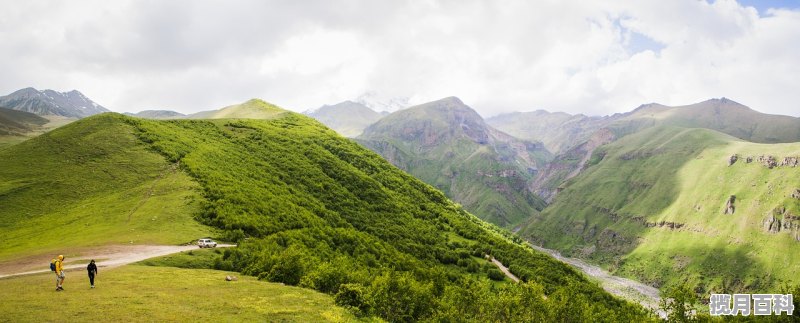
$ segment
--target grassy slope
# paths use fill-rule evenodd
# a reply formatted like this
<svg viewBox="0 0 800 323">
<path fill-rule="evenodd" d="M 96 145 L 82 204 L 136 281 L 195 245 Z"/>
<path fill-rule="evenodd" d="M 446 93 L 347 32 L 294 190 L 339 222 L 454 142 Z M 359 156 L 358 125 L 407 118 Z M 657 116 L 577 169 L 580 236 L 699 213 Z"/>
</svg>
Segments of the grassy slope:
<svg viewBox="0 0 800 323">
<path fill-rule="evenodd" d="M 311 290 L 260 281 L 254 278 L 223 271 L 131 265 L 108 270 L 101 269 L 96 281 L 97 288 L 89 289 L 88 279 L 84 270 L 68 272 L 63 292 L 54 292 L 53 274 L 39 274 L 0 280 L 0 311 L 5 319 L 13 318 L 14 322 L 71 321 L 125 321 L 145 319 L 149 321 L 238 321 L 302 321 L 306 322 L 331 321 L 336 322 L 357 320 L 348 311 L 334 305 L 331 297 Z M 235 282 L 226 282 L 225 275 L 237 275 L 239 280 Z"/>
<path fill-rule="evenodd" d="M 165 161 L 162 156 L 148 150 L 133 134 L 133 127 L 120 122 L 119 116 L 108 114 L 71 124 L 11 147 L 0 152 L 0 232 L 4 238 L 4 247 L 0 252 L 0 261 L 20 256 L 78 247 L 119 243 L 151 243 L 178 244 L 209 234 L 212 230 L 197 223 L 192 216 L 198 212 L 198 186 L 187 176 Z"/>
<path fill-rule="evenodd" d="M 260 119 L 271 119 L 279 116 L 286 112 L 286 111 L 274 105 L 259 99 L 252 99 L 244 103 L 225 107 L 219 110 L 206 111 L 186 116 L 186 118 L 195 119 L 220 119 L 237 118 Z"/>
<path fill-rule="evenodd" d="M 751 155 L 800 156 L 800 144 L 758 144 L 743 142 L 714 131 L 661 126 L 625 137 L 595 153 L 590 167 L 582 174 L 568 182 L 567 187 L 541 217 L 526 227 L 526 234 L 548 246 L 593 259 L 621 272 L 657 285 L 670 285 L 686 280 L 692 285 L 719 291 L 723 285 L 731 289 L 767 292 L 764 288 L 775 287 L 778 280 L 792 280 L 800 249 L 789 233 L 769 234 L 763 228 L 762 222 L 767 213 L 777 206 L 784 206 L 796 215 L 800 210 L 800 203 L 788 197 L 800 175 L 795 168 L 778 168 L 770 170 L 756 163 L 747 164 L 742 160 L 730 167 L 726 161 L 732 154 Z M 733 215 L 721 214 L 729 195 L 737 195 L 737 212 Z M 668 226 L 646 227 L 643 222 L 680 222 L 684 227 L 672 231 Z"/>
</svg>

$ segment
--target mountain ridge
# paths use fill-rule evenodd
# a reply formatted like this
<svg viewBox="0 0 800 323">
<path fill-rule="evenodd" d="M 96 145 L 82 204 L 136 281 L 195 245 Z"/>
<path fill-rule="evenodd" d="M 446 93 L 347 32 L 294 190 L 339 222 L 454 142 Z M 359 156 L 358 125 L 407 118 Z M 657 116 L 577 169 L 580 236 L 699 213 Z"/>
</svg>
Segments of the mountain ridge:
<svg viewBox="0 0 800 323">
<path fill-rule="evenodd" d="M 527 183 L 551 155 L 541 144 L 517 139 L 487 125 L 479 114 L 455 97 L 448 97 L 392 113 L 366 128 L 361 136 L 356 138 L 358 142 L 377 152 L 396 166 L 407 171 L 426 182 L 444 191 L 447 195 L 465 206 L 467 210 L 493 223 L 506 227 L 513 227 L 546 205 L 543 201 L 527 189 Z"/>
<path fill-rule="evenodd" d="M 31 87 L 18 90 L 8 95 L 0 97 L 0 107 L 33 113 L 42 116 L 53 115 L 74 118 L 80 118 L 111 111 L 96 103 L 77 90 L 72 90 L 68 92 L 59 92 L 52 90 L 38 90 Z"/>
</svg>

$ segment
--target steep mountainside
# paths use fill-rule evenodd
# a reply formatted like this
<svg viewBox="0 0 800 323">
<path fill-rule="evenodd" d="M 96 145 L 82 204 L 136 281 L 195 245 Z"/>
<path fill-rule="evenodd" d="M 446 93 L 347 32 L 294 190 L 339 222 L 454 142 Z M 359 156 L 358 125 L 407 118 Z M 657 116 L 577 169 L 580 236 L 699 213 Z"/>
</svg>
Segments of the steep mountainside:
<svg viewBox="0 0 800 323">
<path fill-rule="evenodd" d="M 189 119 L 224 119 L 237 118 L 260 119 L 270 119 L 278 117 L 285 113 L 287 111 L 269 103 L 259 99 L 252 99 L 244 103 L 228 106 L 218 110 L 205 111 L 185 116 Z"/>
<path fill-rule="evenodd" d="M 75 89 L 69 92 L 58 92 L 51 90 L 40 91 L 33 88 L 25 88 L 12 93 L 6 96 L 0 97 L 0 107 L 33 113 L 42 116 L 52 115 L 73 118 L 81 118 L 109 111 L 105 108 L 97 104 Z"/>
<path fill-rule="evenodd" d="M 187 116 L 178 112 L 167 110 L 144 110 L 137 113 L 125 113 L 125 115 L 149 119 L 175 119 Z"/>
<path fill-rule="evenodd" d="M 566 151 L 559 154 L 544 167 L 531 182 L 529 186 L 530 190 L 550 203 L 559 191 L 563 188 L 562 185 L 565 181 L 579 174 L 584 168 L 596 149 L 615 140 L 616 136 L 612 131 L 606 128 L 603 128 L 598 130 L 586 141 L 573 147 Z"/>
<path fill-rule="evenodd" d="M 556 154 L 564 153 L 589 139 L 594 132 L 623 116 L 619 114 L 602 117 L 589 117 L 581 114 L 575 115 L 559 112 L 553 113 L 541 110 L 530 112 L 517 112 L 499 115 L 485 120 L 489 125 L 518 138 L 542 142 L 548 150 Z"/>
<path fill-rule="evenodd" d="M 800 264 L 800 173 L 797 167 L 800 156 L 800 143 L 764 144 L 746 142 L 712 130 L 669 126 L 656 126 L 627 136 L 595 150 L 582 173 L 568 181 L 553 203 L 523 229 L 523 235 L 537 242 L 569 254 L 594 260 L 621 274 L 632 276 L 657 286 L 672 286 L 686 282 L 701 294 L 710 291 L 722 292 L 775 290 L 781 282 L 796 281 L 796 269 Z"/>
<path fill-rule="evenodd" d="M 563 264 L 512 241 L 509 236 L 469 214 L 433 188 L 400 171 L 375 154 L 346 139 L 308 117 L 285 111 L 270 120 L 150 120 L 107 114 L 84 119 L 0 152 L 0 233 L 12 244 L 0 251 L 0 259 L 12 260 L 34 250 L 48 251 L 74 243 L 131 240 L 138 242 L 187 239 L 183 235 L 198 236 L 204 227 L 186 221 L 193 218 L 218 229 L 220 237 L 239 242 L 238 248 L 226 250 L 214 263 L 217 269 L 231 269 L 275 282 L 312 288 L 335 296 L 335 302 L 364 315 L 376 316 L 392 321 L 440 320 L 513 321 L 639 321 L 648 319 L 642 309 L 612 297 Z M 526 283 L 490 282 L 488 277 L 504 280 L 483 256 L 488 254 L 503 262 Z M 35 169 L 27 167 L 33 160 L 46 162 Z"/>
<path fill-rule="evenodd" d="M 326 105 L 320 108 L 310 112 L 307 115 L 321 122 L 330 128 L 347 137 L 355 137 L 361 134 L 366 127 L 376 122 L 385 115 L 375 111 L 367 107 L 362 104 L 350 101 L 346 101 L 333 105 Z"/>
<path fill-rule="evenodd" d="M 445 192 L 450 198 L 464 205 L 466 209 L 483 219 L 501 226 L 512 228 L 543 208 L 546 203 L 527 189 L 529 182 L 540 168 L 550 157 L 549 152 L 539 143 L 519 140 L 488 126 L 478 114 L 458 99 L 451 97 L 392 113 L 366 129 L 358 141 L 381 155 L 395 165 Z"/>
</svg>

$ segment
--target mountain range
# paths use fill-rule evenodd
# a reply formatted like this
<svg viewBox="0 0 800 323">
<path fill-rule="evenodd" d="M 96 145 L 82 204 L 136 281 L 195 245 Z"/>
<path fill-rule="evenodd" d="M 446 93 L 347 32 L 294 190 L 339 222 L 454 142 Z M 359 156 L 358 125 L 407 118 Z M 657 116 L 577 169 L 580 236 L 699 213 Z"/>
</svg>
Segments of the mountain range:
<svg viewBox="0 0 800 323">
<path fill-rule="evenodd" d="M 197 113 L 166 122 L 113 115 L 96 116 L 20 143 L 13 141 L 0 149 L 0 156 L 24 166 L 20 156 L 51 159 L 55 170 L 60 159 L 77 162 L 75 172 L 90 164 L 101 168 L 104 159 L 120 161 L 135 157 L 150 164 L 151 157 L 123 155 L 146 145 L 169 162 L 129 167 L 150 169 L 147 174 L 181 174 L 175 188 L 164 188 L 196 204 L 176 203 L 173 207 L 194 215 L 204 224 L 221 230 L 227 239 L 257 238 L 259 247 L 220 260 L 220 266 L 282 281 L 284 271 L 273 266 L 287 261 L 303 268 L 341 256 L 349 259 L 339 265 L 363 270 L 362 264 L 390 264 L 383 257 L 399 257 L 411 262 L 390 262 L 400 268 L 434 263 L 474 270 L 465 259 L 476 261 L 484 274 L 488 269 L 480 257 L 490 253 L 528 280 L 539 274 L 548 277 L 536 281 L 547 289 L 558 289 L 555 276 L 546 276 L 527 253 L 493 240 L 496 236 L 510 242 L 518 239 L 469 215 L 515 231 L 525 240 L 597 263 L 616 274 L 637 279 L 664 289 L 688 284 L 696 293 L 772 291 L 784 284 L 797 284 L 794 272 L 800 257 L 800 173 L 796 172 L 800 154 L 800 118 L 762 114 L 725 97 L 675 108 L 651 102 L 626 113 L 597 117 L 540 111 L 500 115 L 485 120 L 461 100 L 451 97 L 382 115 L 352 101 L 324 107 L 310 113 L 324 123 L 336 126 L 338 134 L 313 120 L 257 99 L 219 109 Z M 45 195 L 43 187 L 64 187 L 51 203 L 104 203 L 137 204 L 125 196 L 79 194 L 62 178 L 37 188 L 29 184 L 55 176 L 45 172 L 38 180 L 16 168 L 9 168 L 0 187 L 0 205 L 27 205 Z M 344 239 L 382 246 L 367 259 L 337 250 L 319 257 L 311 243 Z M 40 127 L 43 120 L 27 112 L 0 109 L 0 129 L 14 135 Z M 319 223 L 360 232 L 346 238 L 326 228 L 317 233 Z M 120 146 L 79 147 L 77 139 L 108 141 Z M 422 241 L 436 249 L 428 256 L 409 241 Z M 7 227 L 25 215 L 9 208 Z M 271 238 L 275 233 L 301 230 L 307 239 L 288 233 Z M 383 159 L 426 183 L 419 182 L 386 164 Z M 29 229 L 16 228 L 4 233 L 21 235 Z M 138 191 L 147 188 L 146 181 L 134 180 Z M 42 214 L 65 216 L 61 211 L 47 209 Z M 168 117 L 166 112 L 153 112 L 148 118 Z M 313 288 L 330 293 L 327 287 L 306 282 Z M 257 258 L 264 250 L 280 256 Z M 285 241 L 306 241 L 289 249 Z M 340 275 L 332 272 L 316 273 L 299 270 L 302 274 Z M 377 218 L 363 219 L 359 214 L 382 214 Z M 361 283 L 364 288 L 377 293 L 376 286 Z M 315 259 L 298 258 L 300 254 L 315 254 Z M 68 214 L 85 214 L 77 206 Z M 406 231 L 421 230 L 418 237 Z M 406 201 L 394 206 L 386 201 Z M 386 318 L 386 314 L 361 310 Z M 339 135 L 356 136 L 351 141 Z M 118 178 L 139 178 L 132 174 Z"/>
<path fill-rule="evenodd" d="M 545 202 L 527 189 L 528 183 L 546 163 L 551 156 L 541 143 L 517 139 L 491 127 L 473 110 L 454 96 L 395 112 L 381 119 L 364 130 L 363 134 L 356 138 L 358 142 L 378 153 L 391 163 L 441 190 L 451 198 L 460 203 L 469 211 L 483 219 L 501 226 L 512 228 L 544 208 Z"/>
<path fill-rule="evenodd" d="M 182 118 L 187 115 L 181 113 L 169 110 L 145 110 L 135 113 L 123 113 L 126 115 L 142 118 L 151 119 L 173 119 Z"/>
<path fill-rule="evenodd" d="M 0 107 L 21 111 L 33 113 L 42 116 L 60 116 L 70 118 L 81 118 L 105 112 L 109 112 L 109 110 L 91 100 L 78 91 L 74 90 L 67 92 L 59 92 L 47 89 L 43 91 L 28 87 L 14 92 L 8 95 L 0 97 Z"/>
</svg>

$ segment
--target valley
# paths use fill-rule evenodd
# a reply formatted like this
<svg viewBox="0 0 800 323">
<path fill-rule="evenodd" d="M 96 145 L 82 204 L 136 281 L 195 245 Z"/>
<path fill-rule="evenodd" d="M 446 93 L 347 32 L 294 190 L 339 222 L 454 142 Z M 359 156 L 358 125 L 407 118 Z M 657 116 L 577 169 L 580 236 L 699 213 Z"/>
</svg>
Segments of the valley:
<svg viewBox="0 0 800 323">
<path fill-rule="evenodd" d="M 34 0 L 0 3 L 0 43 L 0 314 L 0 322 L 128 321 L 133 322 L 637 322 L 800 322 L 800 59 L 800 0 L 546 1 L 427 0 L 423 1 L 74 1 Z"/>
<path fill-rule="evenodd" d="M 442 193 L 395 168 L 376 155 L 309 118 L 277 108 L 259 99 L 222 109 L 222 117 L 259 115 L 267 119 L 146 120 L 109 113 L 85 118 L 0 151 L 3 167 L 0 176 L 4 184 L 0 198 L 4 217 L 0 230 L 14 242 L 0 254 L 3 262 L 15 262 L 32 253 L 47 254 L 61 250 L 119 243 L 142 244 L 153 243 L 182 244 L 202 236 L 214 236 L 221 240 L 239 242 L 239 247 L 211 256 L 200 268 L 234 271 L 265 280 L 314 289 L 332 296 L 336 304 L 359 315 L 394 320 L 407 315 L 415 319 L 469 315 L 479 320 L 506 314 L 509 319 L 528 317 L 594 317 L 601 312 L 609 320 L 645 320 L 650 316 L 644 309 L 610 295 L 569 267 L 521 244 L 514 236 L 482 221 L 445 197 Z M 487 254 L 503 263 L 522 283 L 514 284 L 485 258 Z M 46 160 L 37 171 L 26 166 L 35 159 Z M 512 300 L 500 303 L 497 294 L 514 295 Z M 397 309 L 394 304 L 405 302 L 409 307 Z M 46 203 L 31 203 L 34 199 L 51 201 Z"/>
</svg>

